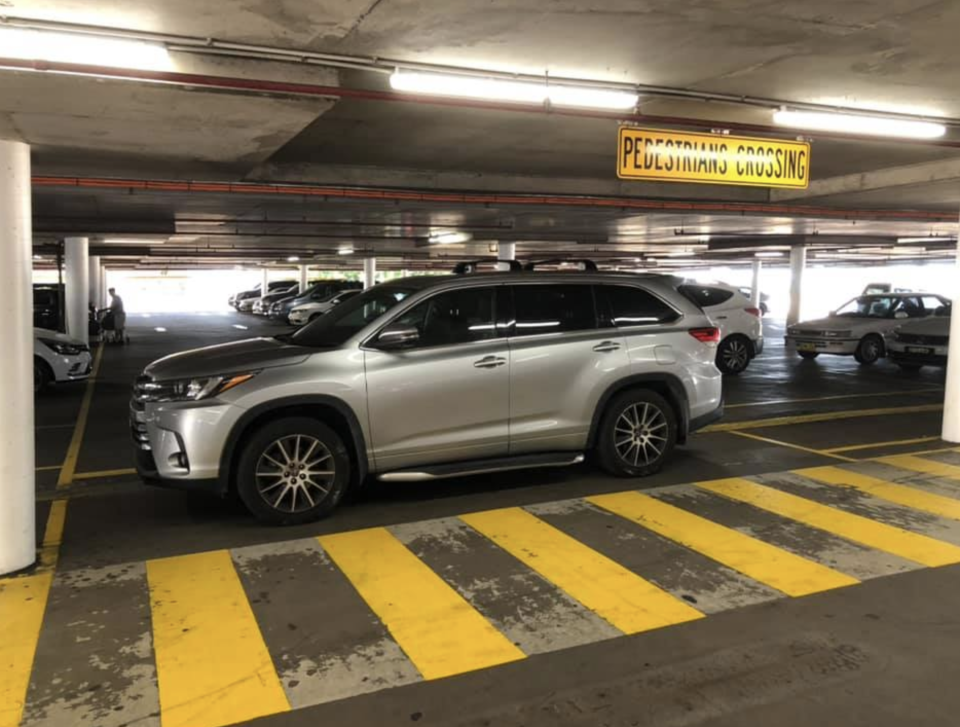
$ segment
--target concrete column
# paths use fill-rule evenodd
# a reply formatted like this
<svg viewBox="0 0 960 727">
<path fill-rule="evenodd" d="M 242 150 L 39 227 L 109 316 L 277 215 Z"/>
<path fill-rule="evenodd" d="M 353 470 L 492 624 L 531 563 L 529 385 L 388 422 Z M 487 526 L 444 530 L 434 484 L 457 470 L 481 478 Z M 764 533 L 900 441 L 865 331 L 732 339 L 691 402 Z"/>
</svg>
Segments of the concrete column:
<svg viewBox="0 0 960 727">
<path fill-rule="evenodd" d="M 376 284 L 376 258 L 373 257 L 363 259 L 364 288 L 366 289 L 372 287 Z"/>
<path fill-rule="evenodd" d="M 307 290 L 308 284 L 308 269 L 307 265 L 299 265 L 299 294 L 303 294 Z"/>
<path fill-rule="evenodd" d="M 105 265 L 101 265 L 99 272 L 99 296 L 98 307 L 106 307 L 107 303 L 107 291 L 109 288 L 107 278 L 107 270 Z"/>
<path fill-rule="evenodd" d="M 954 310 L 951 316 L 947 368 L 942 430 L 942 439 L 951 443 L 960 443 L 960 312 Z M 953 283 L 953 309 L 960 309 L 960 242 L 958 242 L 957 259 L 957 264 L 954 270 Z"/>
<path fill-rule="evenodd" d="M 269 271 L 265 266 L 262 270 L 261 296 L 268 294 Z"/>
<path fill-rule="evenodd" d="M 28 145 L 20 142 L 0 140 L 0 279 L 4 293 L 0 298 L 0 338 L 4 352 L 0 359 L 0 408 L 9 415 L 0 420 L 0 575 L 17 571 L 33 564 L 36 558 L 35 507 L 35 477 L 32 310 L 32 231 L 30 150 Z"/>
<path fill-rule="evenodd" d="M 790 257 L 790 267 L 791 271 L 790 284 L 790 305 L 787 317 L 787 326 L 792 325 L 796 323 L 800 320 L 802 299 L 801 300 L 802 286 L 802 280 L 806 262 L 806 248 L 802 246 L 798 245 L 791 248 Z"/>
<path fill-rule="evenodd" d="M 759 309 L 761 301 L 761 295 L 760 282 L 762 266 L 762 262 L 760 258 L 754 257 L 752 264 L 752 277 L 751 300 L 752 307 Z"/>
<path fill-rule="evenodd" d="M 89 344 L 88 335 L 89 268 L 88 252 L 89 242 L 87 237 L 68 237 L 65 241 L 65 259 L 64 270 L 66 333 L 74 338 Z"/>
<path fill-rule="evenodd" d="M 498 260 L 507 261 L 516 260 L 516 242 L 498 242 Z M 498 269 L 507 271 L 511 268 L 507 265 L 498 264 Z"/>
<path fill-rule="evenodd" d="M 89 256 L 89 300 L 95 307 L 99 308 L 103 307 L 101 301 L 103 296 L 102 287 L 102 268 L 99 256 Z"/>
</svg>

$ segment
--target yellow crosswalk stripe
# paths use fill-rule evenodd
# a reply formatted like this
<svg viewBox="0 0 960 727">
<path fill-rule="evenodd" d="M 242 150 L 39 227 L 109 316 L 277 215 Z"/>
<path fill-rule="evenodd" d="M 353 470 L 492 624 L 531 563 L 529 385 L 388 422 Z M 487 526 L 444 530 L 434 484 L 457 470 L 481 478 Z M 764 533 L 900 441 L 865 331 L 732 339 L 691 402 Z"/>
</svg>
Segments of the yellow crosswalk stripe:
<svg viewBox="0 0 960 727">
<path fill-rule="evenodd" d="M 834 534 L 852 541 L 932 567 L 960 562 L 960 547 L 847 512 L 740 478 L 732 478 L 698 483 L 698 487 L 731 499 L 737 500 Z"/>
<path fill-rule="evenodd" d="M 852 488 L 878 498 L 936 515 L 953 519 L 960 520 L 960 500 L 889 482 L 882 479 L 869 476 L 835 467 L 827 466 L 797 470 L 796 474 L 827 484 Z"/>
<path fill-rule="evenodd" d="M 899 455 L 879 458 L 874 461 L 904 469 L 940 477 L 960 480 L 960 466 L 955 465 L 911 455 Z"/>
<path fill-rule="evenodd" d="M 698 552 L 751 578 L 792 596 L 801 596 L 859 583 L 857 579 L 696 515 L 636 491 L 590 497 L 588 501 Z"/>
<path fill-rule="evenodd" d="M 46 572 L 37 575 L 0 580 L 0 727 L 18 727 L 21 719 L 44 614 L 53 577 L 53 572 Z"/>
<path fill-rule="evenodd" d="M 289 710 L 289 704 L 228 551 L 219 551 L 154 560 L 147 563 L 162 727 L 217 727 Z"/>
<path fill-rule="evenodd" d="M 451 587 L 383 527 L 319 537 L 321 545 L 366 602 L 382 621 L 425 679 L 435 679 L 523 659 L 525 655 Z"/>
<path fill-rule="evenodd" d="M 460 516 L 462 520 L 588 608 L 625 633 L 630 634 L 702 618 L 702 613 L 653 584 L 531 514 L 518 507 Z"/>
</svg>

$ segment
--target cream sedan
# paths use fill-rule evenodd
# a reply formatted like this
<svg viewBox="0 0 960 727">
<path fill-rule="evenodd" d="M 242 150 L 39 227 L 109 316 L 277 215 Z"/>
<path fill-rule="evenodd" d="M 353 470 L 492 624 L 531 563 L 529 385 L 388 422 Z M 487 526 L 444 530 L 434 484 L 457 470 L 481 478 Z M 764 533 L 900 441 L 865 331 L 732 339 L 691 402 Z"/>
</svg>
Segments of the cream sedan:
<svg viewBox="0 0 960 727">
<path fill-rule="evenodd" d="M 330 310 L 337 305 L 364 291 L 356 289 L 352 289 L 343 291 L 334 296 L 323 301 L 306 303 L 298 306 L 292 309 L 288 317 L 288 321 L 292 325 L 300 326 L 312 321 Z"/>
</svg>

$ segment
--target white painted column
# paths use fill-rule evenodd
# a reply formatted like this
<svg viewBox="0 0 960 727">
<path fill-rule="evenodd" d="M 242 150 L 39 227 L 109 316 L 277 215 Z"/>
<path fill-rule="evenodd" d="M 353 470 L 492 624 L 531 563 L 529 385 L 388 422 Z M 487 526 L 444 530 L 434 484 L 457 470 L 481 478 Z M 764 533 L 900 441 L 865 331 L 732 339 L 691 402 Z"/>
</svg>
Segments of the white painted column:
<svg viewBox="0 0 960 727">
<path fill-rule="evenodd" d="M 269 292 L 268 291 L 269 273 L 268 268 L 264 267 L 262 271 L 261 297 Z"/>
<path fill-rule="evenodd" d="M 107 268 L 101 264 L 99 272 L 99 293 L 98 308 L 103 308 L 107 307 L 107 290 L 109 289 L 107 275 Z"/>
<path fill-rule="evenodd" d="M 89 268 L 88 252 L 89 242 L 87 237 L 67 237 L 65 241 L 64 271 L 66 330 L 67 335 L 89 344 L 88 328 Z"/>
<path fill-rule="evenodd" d="M 511 261 L 516 259 L 516 242 L 498 242 L 498 260 L 505 261 Z M 509 265 L 498 264 L 497 269 L 507 271 L 510 269 Z"/>
<path fill-rule="evenodd" d="M 942 430 L 942 439 L 951 443 L 960 443 L 960 241 L 958 241 L 957 258 L 952 287 L 953 313 L 951 317 L 947 368 Z"/>
<path fill-rule="evenodd" d="M 376 284 L 376 270 L 377 266 L 375 257 L 370 257 L 368 258 L 364 258 L 363 263 L 364 289 L 372 287 Z"/>
<path fill-rule="evenodd" d="M 102 269 L 99 256 L 89 256 L 89 300 L 96 308 L 101 308 L 102 292 L 101 283 L 102 285 Z"/>
<path fill-rule="evenodd" d="M 751 300 L 752 307 L 759 308 L 761 301 L 761 294 L 760 283 L 762 267 L 762 262 L 760 258 L 754 257 L 752 264 L 752 277 Z"/>
<path fill-rule="evenodd" d="M 308 265 L 299 265 L 299 294 L 303 294 L 307 290 L 308 284 Z"/>
<path fill-rule="evenodd" d="M 790 305 L 787 317 L 787 326 L 792 325 L 800 321 L 802 298 L 802 280 L 806 262 L 806 247 L 799 245 L 791 247 L 790 258 Z"/>
<path fill-rule="evenodd" d="M 22 142 L 0 140 L 0 279 L 4 293 L 0 298 L 0 338 L 4 352 L 0 359 L 0 408 L 8 414 L 0 420 L 0 575 L 17 571 L 33 564 L 36 558 L 35 507 L 35 454 L 34 431 L 32 301 L 32 234 L 30 148 Z"/>
</svg>

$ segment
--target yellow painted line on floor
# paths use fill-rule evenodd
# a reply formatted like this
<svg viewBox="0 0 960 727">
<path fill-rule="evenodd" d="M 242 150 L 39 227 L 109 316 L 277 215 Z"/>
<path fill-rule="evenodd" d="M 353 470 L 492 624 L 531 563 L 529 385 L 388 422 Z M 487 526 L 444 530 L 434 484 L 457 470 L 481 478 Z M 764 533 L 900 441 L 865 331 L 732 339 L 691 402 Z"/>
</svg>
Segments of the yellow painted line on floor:
<svg viewBox="0 0 960 727">
<path fill-rule="evenodd" d="M 913 454 L 908 455 L 897 455 L 878 458 L 874 461 L 912 471 L 950 479 L 960 479 L 960 466 L 950 464 L 934 460 L 924 459 Z"/>
<path fill-rule="evenodd" d="M 162 727 L 218 727 L 290 710 L 289 704 L 228 551 L 219 551 L 147 561 L 147 566 Z"/>
<path fill-rule="evenodd" d="M 960 562 L 960 547 L 828 506 L 740 478 L 732 478 L 700 483 L 696 483 L 698 487 L 734 500 L 740 501 L 834 534 L 849 540 L 931 567 Z"/>
<path fill-rule="evenodd" d="M 76 424 L 57 483 L 57 488 L 66 488 L 72 484 L 83 439 L 86 429 L 94 391 L 105 345 L 101 342 L 94 359 L 91 375 L 86 382 L 86 386 Z"/>
<path fill-rule="evenodd" d="M 960 500 L 889 482 L 882 479 L 848 471 L 837 467 L 819 467 L 797 470 L 796 474 L 824 483 L 836 486 L 852 488 L 878 498 L 936 515 L 953 519 L 960 520 Z"/>
<path fill-rule="evenodd" d="M 856 461 L 850 458 L 832 453 L 825 450 L 819 450 L 754 434 L 742 431 L 731 431 L 727 433 L 779 446 L 798 450 L 830 458 L 846 461 Z"/>
<path fill-rule="evenodd" d="M 950 446 L 924 450 L 915 451 L 908 453 L 912 456 L 917 457 L 933 454 L 937 454 L 947 452 L 960 452 L 960 448 L 955 445 Z M 883 458 L 888 457 L 892 455 L 884 455 Z M 870 459 L 875 459 L 880 460 L 876 458 L 867 458 Z"/>
<path fill-rule="evenodd" d="M 587 501 L 625 518 L 752 578 L 791 596 L 802 596 L 859 583 L 857 579 L 757 539 L 641 493 L 626 492 L 617 494 L 588 497 Z"/>
<path fill-rule="evenodd" d="M 458 593 L 383 527 L 318 537 L 319 542 L 369 606 L 378 616 L 425 679 L 436 679 L 522 659 L 524 653 L 493 626 Z"/>
<path fill-rule="evenodd" d="M 62 465 L 51 465 L 47 466 L 40 466 L 35 468 L 35 471 L 39 472 L 43 471 L 47 471 L 60 470 L 62 467 Z"/>
<path fill-rule="evenodd" d="M 942 404 L 930 404 L 904 407 L 896 407 L 816 413 L 812 414 L 755 419 L 714 424 L 699 430 L 703 432 L 738 431 L 759 428 L 776 427 L 819 422 L 883 416 L 888 416 L 939 411 L 943 408 Z"/>
<path fill-rule="evenodd" d="M 64 498 L 52 501 L 48 516 L 40 551 L 39 568 L 53 570 L 57 564 L 64 531 L 67 506 L 67 502 Z"/>
<path fill-rule="evenodd" d="M 893 446 L 897 446 L 922 443 L 939 440 L 939 436 L 926 436 L 917 438 L 871 443 L 829 448 L 822 451 L 830 453 L 838 453 L 865 450 Z"/>
<path fill-rule="evenodd" d="M 32 668 L 54 572 L 50 571 L 28 576 L 0 580 L 0 727 L 18 727 L 21 720 Z"/>
<path fill-rule="evenodd" d="M 74 476 L 74 481 L 95 479 L 119 476 L 135 475 L 138 471 L 134 468 L 126 468 L 122 469 L 77 473 Z"/>
<path fill-rule="evenodd" d="M 462 520 L 588 608 L 625 633 L 631 634 L 702 618 L 704 614 L 655 585 L 533 515 L 519 508 L 508 508 L 460 516 Z"/>
<path fill-rule="evenodd" d="M 734 409 L 752 407 L 799 403 L 805 403 L 862 398 L 870 398 L 900 396 L 907 396 L 928 393 L 942 393 L 944 389 L 934 388 L 912 390 L 859 394 L 837 395 L 821 397 L 773 400 L 726 405 L 725 409 Z"/>
</svg>

